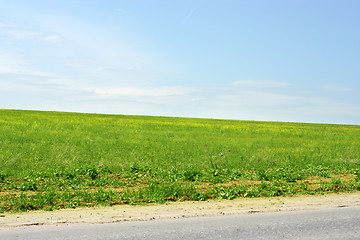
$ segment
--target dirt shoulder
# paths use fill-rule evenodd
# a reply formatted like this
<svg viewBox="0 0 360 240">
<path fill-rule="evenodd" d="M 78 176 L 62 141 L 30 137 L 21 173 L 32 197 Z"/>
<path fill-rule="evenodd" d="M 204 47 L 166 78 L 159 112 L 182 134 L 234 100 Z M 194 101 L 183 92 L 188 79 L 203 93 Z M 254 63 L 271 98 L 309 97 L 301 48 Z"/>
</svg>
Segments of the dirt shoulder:
<svg viewBox="0 0 360 240">
<path fill-rule="evenodd" d="M 17 227 L 22 227 L 44 225 L 75 224 L 86 224 L 109 223 L 127 221 L 145 221 L 157 219 L 185 218 L 207 216 L 246 214 L 265 212 L 290 211 L 319 209 L 343 207 L 354 206 L 360 206 L 360 192 L 354 193 L 341 193 L 311 196 L 278 197 L 272 198 L 264 198 L 225 200 L 213 200 L 202 202 L 173 202 L 161 205 L 132 206 L 124 205 L 109 207 L 90 208 L 68 209 L 53 211 L 36 211 L 24 213 L 0 214 L 0 229 L 7 229 Z"/>
</svg>

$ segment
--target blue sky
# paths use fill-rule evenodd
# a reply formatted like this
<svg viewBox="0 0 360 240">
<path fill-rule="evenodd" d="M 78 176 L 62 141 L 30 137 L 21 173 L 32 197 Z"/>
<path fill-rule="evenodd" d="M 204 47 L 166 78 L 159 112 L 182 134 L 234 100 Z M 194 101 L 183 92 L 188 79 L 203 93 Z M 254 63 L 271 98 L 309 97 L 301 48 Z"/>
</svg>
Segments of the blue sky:
<svg viewBox="0 0 360 240">
<path fill-rule="evenodd" d="M 352 0 L 193 0 L 33 0 L 0 0 L 0 108 L 148 115 L 279 121 L 360 124 L 360 1 Z"/>
</svg>

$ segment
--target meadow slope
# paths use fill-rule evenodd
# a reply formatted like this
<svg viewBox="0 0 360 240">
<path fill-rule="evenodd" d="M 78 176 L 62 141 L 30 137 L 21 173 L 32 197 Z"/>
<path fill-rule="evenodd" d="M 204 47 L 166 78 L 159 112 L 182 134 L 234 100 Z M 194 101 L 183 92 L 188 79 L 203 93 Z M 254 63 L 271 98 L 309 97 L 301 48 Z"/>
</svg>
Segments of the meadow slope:
<svg viewBox="0 0 360 240">
<path fill-rule="evenodd" d="M 143 204 L 155 202 L 216 199 L 230 199 L 242 197 L 287 196 L 298 194 L 313 194 L 344 191 L 358 191 L 360 187 L 360 125 L 339 125 L 267 122 L 181 118 L 93 114 L 8 110 L 0 110 L 0 212 L 23 211 L 38 209 L 48 210 L 84 206 L 127 204 Z"/>
</svg>

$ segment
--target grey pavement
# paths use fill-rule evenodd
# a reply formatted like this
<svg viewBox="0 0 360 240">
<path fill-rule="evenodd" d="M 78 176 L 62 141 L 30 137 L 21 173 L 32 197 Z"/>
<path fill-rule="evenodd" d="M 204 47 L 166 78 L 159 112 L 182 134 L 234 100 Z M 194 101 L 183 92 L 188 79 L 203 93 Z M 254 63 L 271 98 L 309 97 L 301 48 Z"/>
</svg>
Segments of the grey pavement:
<svg viewBox="0 0 360 240">
<path fill-rule="evenodd" d="M 106 240 L 121 239 L 231 239 L 333 239 L 360 239 L 360 207 L 350 207 L 348 208 L 342 208 L 323 210 L 289 212 L 267 213 L 262 213 L 247 215 L 212 217 L 166 220 L 161 220 L 138 222 L 129 222 L 94 225 L 41 226 L 7 230 L 0 230 L 0 240 L 11 240 L 15 239 L 28 240 L 45 240 L 76 239 L 97 240 L 102 239 Z"/>
</svg>

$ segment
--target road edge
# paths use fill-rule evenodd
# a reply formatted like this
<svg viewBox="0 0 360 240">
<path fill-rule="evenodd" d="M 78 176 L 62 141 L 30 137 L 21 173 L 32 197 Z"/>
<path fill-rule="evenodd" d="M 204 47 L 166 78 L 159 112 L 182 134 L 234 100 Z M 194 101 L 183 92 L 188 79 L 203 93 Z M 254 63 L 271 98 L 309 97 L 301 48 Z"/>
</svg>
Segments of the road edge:
<svg viewBox="0 0 360 240">
<path fill-rule="evenodd" d="M 343 207 L 360 206 L 360 192 L 353 192 L 351 193 L 331 193 L 323 195 L 298 195 L 290 197 L 250 198 L 242 198 L 231 200 L 212 200 L 201 202 L 171 202 L 163 204 L 151 204 L 143 206 L 137 206 L 121 205 L 109 207 L 66 209 L 51 211 L 34 211 L 22 213 L 10 213 L 0 214 L 0 230 L 38 226 L 52 226 L 68 224 L 93 224 L 112 223 L 130 221 L 148 221 L 158 219 L 171 219 L 210 216 L 250 214 L 258 213 L 288 211 L 311 210 Z"/>
</svg>

